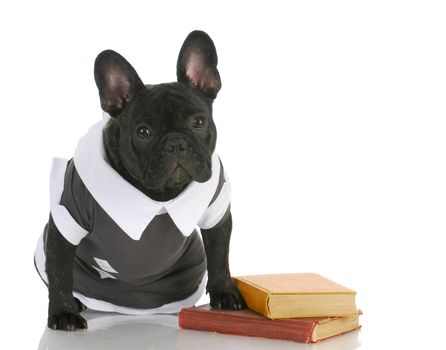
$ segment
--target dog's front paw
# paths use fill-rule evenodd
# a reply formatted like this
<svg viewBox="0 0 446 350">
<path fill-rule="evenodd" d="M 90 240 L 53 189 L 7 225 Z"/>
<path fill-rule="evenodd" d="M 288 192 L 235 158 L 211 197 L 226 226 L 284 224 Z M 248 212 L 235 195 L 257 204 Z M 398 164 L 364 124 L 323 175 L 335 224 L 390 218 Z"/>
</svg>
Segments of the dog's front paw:
<svg viewBox="0 0 446 350">
<path fill-rule="evenodd" d="M 87 329 L 87 321 L 83 317 L 78 314 L 74 314 L 66 312 L 61 312 L 56 314 L 49 316 L 48 321 L 48 327 L 52 329 L 57 330 L 74 331 L 78 329 Z"/>
<path fill-rule="evenodd" d="M 223 286 L 220 286 L 208 288 L 208 292 L 210 296 L 210 304 L 211 308 L 215 309 L 236 310 L 240 310 L 246 307 L 245 302 L 238 289 L 231 283 L 228 283 Z"/>
</svg>

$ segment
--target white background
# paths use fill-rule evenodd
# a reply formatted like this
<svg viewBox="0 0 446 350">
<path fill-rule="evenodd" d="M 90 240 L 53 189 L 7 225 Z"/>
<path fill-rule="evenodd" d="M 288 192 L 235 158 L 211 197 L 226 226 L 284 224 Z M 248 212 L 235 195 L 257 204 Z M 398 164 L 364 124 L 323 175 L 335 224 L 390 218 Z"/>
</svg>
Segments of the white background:
<svg viewBox="0 0 446 350">
<path fill-rule="evenodd" d="M 360 349 L 443 348 L 445 303 L 445 265 L 446 154 L 446 10 L 442 2 L 424 1 L 372 1 L 243 2 L 179 1 L 99 1 L 81 2 L 17 1 L 0 4 L 1 188 L 2 215 L 1 284 L 1 340 L 11 348 L 36 349 L 46 325 L 47 292 L 32 267 L 34 247 L 48 214 L 48 177 L 52 156 L 71 157 L 79 137 L 102 116 L 93 75 L 93 61 L 101 50 L 111 48 L 126 56 L 146 83 L 174 81 L 178 50 L 190 30 L 201 29 L 209 33 L 216 44 L 223 87 L 214 104 L 214 118 L 219 131 L 218 150 L 232 183 L 234 228 L 230 254 L 232 275 L 292 272 L 317 272 L 357 291 L 357 304 L 363 311 Z M 255 341 L 242 338 L 240 348 L 249 348 Z M 215 346 L 223 338 L 213 337 L 207 345 Z M 141 349 L 151 349 L 151 337 Z M 277 349 L 282 342 L 269 343 Z"/>
</svg>

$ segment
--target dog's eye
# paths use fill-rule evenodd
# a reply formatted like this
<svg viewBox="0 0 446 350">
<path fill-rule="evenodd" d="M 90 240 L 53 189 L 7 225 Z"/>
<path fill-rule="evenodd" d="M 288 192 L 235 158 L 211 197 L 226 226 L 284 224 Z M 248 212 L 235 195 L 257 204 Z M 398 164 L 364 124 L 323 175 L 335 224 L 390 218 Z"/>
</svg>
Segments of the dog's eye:
<svg viewBox="0 0 446 350">
<path fill-rule="evenodd" d="M 137 129 L 137 136 L 142 139 L 147 139 L 151 135 L 150 131 L 147 127 L 143 126 L 142 126 Z"/>
<path fill-rule="evenodd" d="M 206 119 L 204 117 L 200 116 L 201 117 L 195 117 L 192 123 L 192 128 L 195 130 L 199 130 L 203 129 L 206 124 Z"/>
</svg>

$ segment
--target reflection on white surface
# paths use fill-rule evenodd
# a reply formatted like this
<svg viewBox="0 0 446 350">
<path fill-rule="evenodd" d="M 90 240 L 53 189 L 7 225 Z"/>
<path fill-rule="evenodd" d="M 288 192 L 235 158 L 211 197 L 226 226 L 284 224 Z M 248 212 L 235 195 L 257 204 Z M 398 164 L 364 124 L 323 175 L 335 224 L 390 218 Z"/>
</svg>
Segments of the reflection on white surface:
<svg viewBox="0 0 446 350">
<path fill-rule="evenodd" d="M 210 349 L 214 350 L 241 349 L 253 349 L 260 350 L 265 349 L 324 350 L 351 350 L 359 348 L 360 344 L 357 331 L 327 340 L 317 344 L 304 344 L 292 342 L 259 338 L 225 335 L 214 333 L 179 329 L 178 324 L 178 317 L 174 315 L 133 316 L 116 314 L 89 312 L 82 313 L 88 322 L 88 330 L 72 332 L 56 331 L 46 328 L 40 340 L 39 350 L 87 350 L 91 349 L 98 350 L 104 349 L 111 350 L 131 350 L 148 349 L 155 350 L 160 349 L 167 350 L 172 349 L 189 350 Z"/>
</svg>

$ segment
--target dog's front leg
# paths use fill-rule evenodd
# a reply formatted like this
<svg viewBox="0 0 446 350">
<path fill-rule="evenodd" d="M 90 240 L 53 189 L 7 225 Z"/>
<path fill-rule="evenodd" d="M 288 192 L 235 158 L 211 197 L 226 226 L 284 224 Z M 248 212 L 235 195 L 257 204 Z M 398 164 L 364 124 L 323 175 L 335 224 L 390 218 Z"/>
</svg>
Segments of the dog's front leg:
<svg viewBox="0 0 446 350">
<path fill-rule="evenodd" d="M 79 307 L 72 294 L 73 288 L 73 261 L 77 245 L 73 245 L 64 238 L 55 225 L 51 215 L 50 216 L 47 233 L 45 254 L 46 256 L 46 270 L 48 277 L 49 300 L 48 319 L 48 328 L 55 329 L 73 331 L 77 329 L 83 329 L 87 328 L 87 323 L 85 319 L 79 315 Z"/>
<path fill-rule="evenodd" d="M 232 228 L 232 218 L 230 213 L 225 222 L 211 229 L 201 229 L 207 259 L 208 281 L 206 289 L 210 296 L 210 304 L 212 308 L 219 309 L 241 309 L 245 307 L 245 303 L 240 293 L 232 282 L 229 267 L 229 247 Z"/>
</svg>

